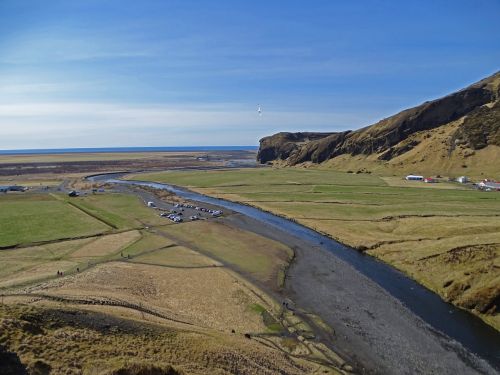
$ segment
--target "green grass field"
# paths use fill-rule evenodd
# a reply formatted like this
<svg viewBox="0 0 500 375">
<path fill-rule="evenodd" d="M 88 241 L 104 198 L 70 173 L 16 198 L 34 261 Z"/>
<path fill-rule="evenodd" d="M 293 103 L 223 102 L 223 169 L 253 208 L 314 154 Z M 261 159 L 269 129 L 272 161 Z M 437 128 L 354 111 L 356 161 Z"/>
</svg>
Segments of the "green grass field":
<svg viewBox="0 0 500 375">
<path fill-rule="evenodd" d="M 73 198 L 63 197 L 66 201 L 80 208 L 84 211 L 110 225 L 118 229 L 127 229 L 144 226 L 164 225 L 170 223 L 159 217 L 154 210 L 147 208 L 141 200 L 135 196 L 123 194 L 99 194 Z"/>
<path fill-rule="evenodd" d="M 0 246 L 4 247 L 14 245 L 68 238 L 91 235 L 104 232 L 111 228 L 98 220 L 53 197 L 46 195 L 18 195 L 9 194 L 0 196 Z"/>
<path fill-rule="evenodd" d="M 324 233 L 344 243 L 363 250 L 395 266 L 457 305 L 474 311 L 495 327 L 500 328 L 500 316 L 494 302 L 500 295 L 500 194 L 495 192 L 481 192 L 455 184 L 435 184 L 432 189 L 422 182 L 396 184 L 393 177 L 389 180 L 374 175 L 345 173 L 326 169 L 303 169 L 297 168 L 269 169 L 170 172 L 139 175 L 141 180 L 152 180 L 188 187 L 202 193 L 248 204 L 294 219 L 307 226 Z"/>
<path fill-rule="evenodd" d="M 146 207 L 142 201 L 135 196 L 122 194 L 109 194 L 91 195 L 75 198 L 70 198 L 64 195 L 37 194 L 6 194 L 0 196 L 0 247 L 19 247 L 14 249 L 0 251 L 0 286 L 12 286 L 55 277 L 57 271 L 74 272 L 77 268 L 86 269 L 90 261 L 92 265 L 112 259 L 122 250 L 132 256 L 173 244 L 169 240 L 145 231 L 141 233 L 127 230 L 152 225 L 165 225 L 169 223 L 158 216 L 156 211 Z M 39 246 L 40 242 L 49 242 Z"/>
<path fill-rule="evenodd" d="M 140 178 L 147 180 L 152 180 L 160 182 L 167 182 L 183 186 L 204 187 L 218 187 L 229 186 L 233 187 L 246 186 L 253 186 L 258 188 L 262 184 L 266 186 L 273 185 L 293 186 L 296 185 L 315 185 L 319 184 L 350 185 L 362 184 L 372 186 L 385 185 L 384 181 L 378 177 L 367 174 L 354 175 L 356 179 L 354 183 L 352 179 L 353 174 L 341 173 L 337 173 L 323 170 L 311 169 L 307 170 L 303 169 L 276 169 L 267 168 L 263 169 L 248 169 L 215 171 L 177 172 L 168 172 L 145 174 L 139 174 Z M 133 174 L 128 178 L 133 179 Z"/>
<path fill-rule="evenodd" d="M 141 200 L 132 195 L 120 194 L 91 195 L 77 198 L 70 198 L 64 195 L 49 195 L 7 194 L 0 196 L 0 247 L 4 247 L 16 245 L 26 245 L 37 242 L 88 236 L 113 230 L 121 230 L 158 225 L 166 225 L 170 223 L 159 217 L 155 211 L 147 208 Z"/>
</svg>

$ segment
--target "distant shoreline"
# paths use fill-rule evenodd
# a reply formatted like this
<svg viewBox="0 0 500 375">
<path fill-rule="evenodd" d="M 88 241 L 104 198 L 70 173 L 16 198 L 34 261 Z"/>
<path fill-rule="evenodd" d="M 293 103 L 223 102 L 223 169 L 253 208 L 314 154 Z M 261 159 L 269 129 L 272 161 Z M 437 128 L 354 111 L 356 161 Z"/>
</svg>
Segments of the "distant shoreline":
<svg viewBox="0 0 500 375">
<path fill-rule="evenodd" d="M 149 152 L 161 152 L 204 151 L 253 151 L 258 149 L 258 146 L 185 146 L 183 147 L 114 147 L 92 148 L 65 148 L 43 149 L 24 149 L 0 150 L 0 155 L 11 155 L 34 154 L 55 154 L 78 153 L 116 153 Z"/>
</svg>

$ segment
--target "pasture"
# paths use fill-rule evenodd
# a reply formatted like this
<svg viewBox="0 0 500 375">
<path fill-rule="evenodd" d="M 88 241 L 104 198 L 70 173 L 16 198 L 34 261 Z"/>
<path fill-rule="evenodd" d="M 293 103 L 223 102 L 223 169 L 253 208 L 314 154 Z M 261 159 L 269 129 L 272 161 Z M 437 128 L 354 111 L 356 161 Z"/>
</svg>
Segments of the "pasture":
<svg viewBox="0 0 500 375">
<path fill-rule="evenodd" d="M 93 235 L 107 231 L 111 229 L 108 225 L 86 214 L 66 203 L 48 195 L 24 195 L 6 194 L 0 196 L 0 247 L 30 244 L 36 242 L 57 240 L 59 239 L 80 237 Z"/>
<path fill-rule="evenodd" d="M 289 218 L 380 259 L 396 267 L 458 306 L 471 310 L 496 327 L 500 329 L 500 315 L 495 304 L 500 295 L 500 275 L 498 263 L 500 256 L 500 194 L 493 192 L 482 192 L 458 184 L 446 183 L 433 184 L 431 188 L 422 182 L 410 182 L 367 174 L 346 173 L 327 169 L 301 168 L 269 169 L 170 172 L 140 175 L 141 179 L 168 183 L 187 187 L 205 194 L 252 205 Z"/>
<path fill-rule="evenodd" d="M 289 373 L 325 373 L 336 374 L 343 361 L 320 342 L 301 341 L 297 337 L 312 337 L 311 327 L 299 318 L 281 310 L 281 303 L 270 296 L 266 290 L 278 290 L 283 286 L 285 269 L 293 256 L 291 249 L 279 243 L 224 223 L 224 218 L 187 222 L 176 225 L 158 215 L 158 211 L 147 207 L 137 196 L 117 193 L 93 194 L 70 198 L 63 194 L 43 195 L 26 193 L 2 195 L 0 218 L 10 229 L 2 232 L 2 242 L 11 248 L 0 251 L 0 289 L 3 295 L 0 316 L 1 340 L 31 366 L 41 365 L 34 353 L 42 354 L 45 364 L 55 371 L 70 368 L 75 363 L 89 373 L 127 366 L 127 358 L 132 356 L 140 361 L 162 358 L 158 363 L 164 367 L 170 364 L 193 373 L 204 373 L 209 366 L 204 360 L 207 355 L 223 359 L 230 353 L 230 361 L 212 361 L 214 368 L 234 368 L 234 363 L 252 372 L 254 367 L 248 360 L 266 364 L 270 374 L 287 367 Z M 28 319 L 35 314 L 42 314 L 45 319 L 26 324 L 41 324 L 44 334 L 38 336 L 9 323 L 19 315 L 20 319 Z M 101 321 L 124 327 L 110 333 L 106 327 L 98 327 Z M 69 308 L 71 321 L 58 326 Z M 30 313 L 26 314 L 22 306 L 27 300 L 31 301 Z M 146 336 L 154 344 L 142 347 Z M 23 239 L 20 243 L 8 239 Z M 142 334 L 142 324 L 148 325 Z M 24 220 L 29 213 L 29 221 Z"/>
<path fill-rule="evenodd" d="M 169 223 L 157 215 L 156 211 L 146 207 L 145 203 L 135 196 L 126 194 L 99 194 L 73 198 L 64 197 L 65 201 L 116 229 L 128 229 L 146 226 L 164 225 Z"/>
<path fill-rule="evenodd" d="M 287 266 L 293 255 L 292 250 L 284 245 L 253 233 L 241 230 L 216 221 L 197 221 L 191 223 L 169 226 L 161 229 L 161 231 L 178 243 L 192 248 L 215 259 L 233 266 L 239 271 L 250 275 L 256 279 L 266 283 L 273 287 L 281 287 L 282 277 L 281 271 Z"/>
</svg>

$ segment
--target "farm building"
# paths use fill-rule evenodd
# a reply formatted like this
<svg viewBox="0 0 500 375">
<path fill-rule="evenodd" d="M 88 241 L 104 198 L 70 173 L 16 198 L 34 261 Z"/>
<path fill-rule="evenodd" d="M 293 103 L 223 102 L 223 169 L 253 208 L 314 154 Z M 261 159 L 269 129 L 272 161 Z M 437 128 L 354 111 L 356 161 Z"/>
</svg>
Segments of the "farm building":
<svg viewBox="0 0 500 375">
<path fill-rule="evenodd" d="M 0 192 L 5 192 L 3 193 L 10 191 L 24 192 L 28 190 L 28 188 L 23 186 L 13 185 L 9 186 L 0 186 Z"/>
<path fill-rule="evenodd" d="M 500 182 L 496 182 L 487 180 L 482 180 L 478 185 L 479 188 L 485 190 L 495 190 L 500 191 Z"/>
<path fill-rule="evenodd" d="M 427 183 L 437 183 L 438 181 L 437 179 L 429 177 L 428 177 L 424 179 L 424 182 Z"/>
<path fill-rule="evenodd" d="M 424 177 L 423 176 L 415 175 L 408 175 L 404 178 L 407 180 L 412 181 L 423 181 L 424 179 Z"/>
<path fill-rule="evenodd" d="M 461 183 L 465 183 L 469 182 L 469 179 L 465 176 L 461 176 L 457 178 L 457 182 Z"/>
</svg>

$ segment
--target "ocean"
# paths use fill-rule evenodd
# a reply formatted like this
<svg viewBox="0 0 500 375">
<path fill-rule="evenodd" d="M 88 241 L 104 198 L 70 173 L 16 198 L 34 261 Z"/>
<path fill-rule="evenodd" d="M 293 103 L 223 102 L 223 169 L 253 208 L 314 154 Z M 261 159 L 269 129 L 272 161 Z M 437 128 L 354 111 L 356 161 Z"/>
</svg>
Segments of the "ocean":
<svg viewBox="0 0 500 375">
<path fill-rule="evenodd" d="M 115 147 L 93 148 L 66 148 L 44 149 L 28 149 L 6 150 L 0 150 L 0 155 L 25 154 L 53 154 L 76 153 L 110 153 L 133 152 L 171 152 L 194 151 L 253 151 L 258 149 L 258 146 L 186 146 L 184 147 Z"/>
</svg>

